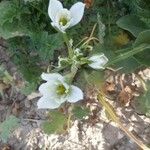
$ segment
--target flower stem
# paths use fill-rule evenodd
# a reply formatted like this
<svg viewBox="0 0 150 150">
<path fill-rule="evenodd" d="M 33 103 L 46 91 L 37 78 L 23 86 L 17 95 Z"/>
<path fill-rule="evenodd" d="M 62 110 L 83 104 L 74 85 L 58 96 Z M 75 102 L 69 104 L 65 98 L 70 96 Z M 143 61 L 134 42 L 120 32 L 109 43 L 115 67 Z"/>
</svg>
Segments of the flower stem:
<svg viewBox="0 0 150 150">
<path fill-rule="evenodd" d="M 71 84 L 75 76 L 76 75 L 79 68 L 79 66 L 74 64 L 71 66 L 71 71 L 68 75 L 68 83 L 70 83 Z"/>
<path fill-rule="evenodd" d="M 68 37 L 66 33 L 63 33 L 63 37 L 68 49 L 69 57 L 71 58 L 73 55 L 73 50 L 69 42 L 69 41 Z"/>
</svg>

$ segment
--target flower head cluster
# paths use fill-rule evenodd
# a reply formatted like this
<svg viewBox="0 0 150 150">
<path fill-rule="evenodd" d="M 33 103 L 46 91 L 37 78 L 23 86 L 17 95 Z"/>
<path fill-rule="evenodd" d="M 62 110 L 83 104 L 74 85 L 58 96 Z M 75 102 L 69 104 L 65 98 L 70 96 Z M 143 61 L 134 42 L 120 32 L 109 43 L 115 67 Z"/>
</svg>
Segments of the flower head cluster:
<svg viewBox="0 0 150 150">
<path fill-rule="evenodd" d="M 80 88 L 77 87 L 73 85 L 69 85 L 66 81 L 66 79 L 61 75 L 57 73 L 53 73 L 49 74 L 45 73 L 42 73 L 41 78 L 47 82 L 45 83 L 43 83 L 39 88 L 39 90 L 42 95 L 42 96 L 39 100 L 37 104 L 39 109 L 46 108 L 54 109 L 59 107 L 60 105 L 66 101 L 73 103 L 74 103 L 78 101 L 83 99 L 83 93 Z"/>
<path fill-rule="evenodd" d="M 39 90 L 42 95 L 37 104 L 39 109 L 47 109 L 45 108 L 53 109 L 57 108 L 63 103 L 67 101 L 67 102 L 74 103 L 78 101 L 83 99 L 83 93 L 81 89 L 75 86 L 68 83 L 65 77 L 57 73 L 42 73 L 41 78 L 46 81 L 46 82 L 40 85 Z M 71 82 L 81 65 L 87 65 L 94 69 L 104 69 L 105 65 L 108 61 L 107 57 L 103 54 L 99 54 L 88 57 L 89 52 L 87 53 L 87 48 L 91 51 L 93 46 L 87 45 L 84 48 L 86 51 L 82 51 L 83 47 L 82 46 L 78 48 L 74 47 L 73 46 L 73 40 L 69 41 L 66 37 L 64 39 L 68 48 L 69 56 L 64 58 L 59 57 L 58 65 L 58 69 L 61 68 L 66 68 L 68 65 L 71 69 L 70 75 L 69 73 L 67 77 L 69 77 L 69 78 Z M 62 4 L 60 1 L 56 0 L 50 0 L 48 11 L 48 13 L 52 21 L 52 26 L 61 32 L 65 33 L 65 37 L 66 35 L 65 31 L 68 27 L 69 28 L 79 23 L 83 16 L 85 6 L 82 2 L 78 2 L 72 6 L 70 10 L 63 8 Z"/>
<path fill-rule="evenodd" d="M 59 57 L 58 66 L 58 67 L 62 67 L 63 65 L 70 64 L 74 63 L 74 64 L 78 65 L 82 65 L 89 64 L 87 65 L 94 69 L 96 70 L 101 69 L 105 69 L 105 66 L 108 61 L 108 59 L 103 53 L 99 54 L 95 54 L 90 57 L 86 58 L 88 57 L 84 57 L 84 55 L 80 49 L 79 48 L 75 48 L 77 49 L 74 49 L 74 54 L 72 58 L 71 59 L 66 57 L 67 58 L 63 58 Z"/>
<path fill-rule="evenodd" d="M 51 17 L 52 22 L 53 23 L 51 23 L 53 27 L 60 31 L 64 33 L 66 29 L 71 27 L 79 23 L 81 20 L 83 16 L 85 6 L 86 5 L 81 2 L 78 2 L 71 7 L 70 10 L 69 10 L 65 8 L 63 8 L 63 6 L 61 2 L 57 0 L 50 0 L 49 6 L 48 8 L 48 12 L 50 19 Z"/>
</svg>

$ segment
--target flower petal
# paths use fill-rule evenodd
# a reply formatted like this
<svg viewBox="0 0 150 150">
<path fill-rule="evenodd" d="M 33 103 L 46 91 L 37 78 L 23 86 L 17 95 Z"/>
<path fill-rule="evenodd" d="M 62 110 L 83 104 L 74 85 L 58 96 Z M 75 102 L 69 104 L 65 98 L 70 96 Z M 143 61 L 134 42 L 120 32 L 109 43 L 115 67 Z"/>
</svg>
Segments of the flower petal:
<svg viewBox="0 0 150 150">
<path fill-rule="evenodd" d="M 59 31 L 63 33 L 65 33 L 65 31 L 61 29 L 59 25 L 57 23 L 53 22 L 51 22 L 51 24 L 59 33 Z"/>
<path fill-rule="evenodd" d="M 42 73 L 41 78 L 46 81 L 53 81 L 60 80 L 64 80 L 64 77 L 61 75 L 57 73 Z"/>
<path fill-rule="evenodd" d="M 70 92 L 68 96 L 66 97 L 68 102 L 74 103 L 78 101 L 83 99 L 83 93 L 81 89 L 77 87 L 72 85 L 70 88 Z"/>
<path fill-rule="evenodd" d="M 48 97 L 43 96 L 43 97 L 40 98 L 37 103 L 38 109 L 53 109 L 58 108 L 61 104 L 58 103 L 54 100 Z"/>
<path fill-rule="evenodd" d="M 57 28 L 55 29 L 57 29 L 62 32 L 64 33 L 66 29 L 70 27 L 71 19 L 71 14 L 69 10 L 65 8 L 63 9 L 61 9 L 56 15 L 55 19 L 55 23 L 52 24 Z M 62 19 L 63 17 L 65 20 L 65 24 L 63 24 Z"/>
<path fill-rule="evenodd" d="M 55 20 L 56 15 L 62 8 L 63 10 L 63 6 L 61 2 L 57 0 L 50 0 L 48 10 L 49 17 L 50 17 L 53 23 Z"/>
<path fill-rule="evenodd" d="M 71 14 L 72 20 L 70 27 L 75 25 L 80 22 L 83 16 L 84 12 L 85 4 L 81 2 L 78 2 L 76 3 L 72 6 L 70 10 Z"/>
<path fill-rule="evenodd" d="M 104 65 L 108 62 L 108 58 L 103 54 L 99 55 L 96 55 L 89 58 L 90 61 L 93 61 L 88 65 L 94 69 L 104 69 Z"/>
<path fill-rule="evenodd" d="M 46 83 L 41 84 L 39 88 L 40 93 L 45 96 L 51 97 L 55 98 L 53 97 L 56 97 L 56 90 L 57 84 L 56 86 L 55 82 L 51 83 L 50 82 L 46 82 Z"/>
</svg>

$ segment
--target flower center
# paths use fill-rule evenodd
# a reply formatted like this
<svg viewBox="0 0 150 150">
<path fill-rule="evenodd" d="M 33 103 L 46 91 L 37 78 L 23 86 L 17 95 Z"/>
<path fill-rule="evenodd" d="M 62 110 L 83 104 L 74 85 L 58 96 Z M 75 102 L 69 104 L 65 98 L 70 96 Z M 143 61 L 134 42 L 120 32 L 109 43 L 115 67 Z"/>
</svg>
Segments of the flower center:
<svg viewBox="0 0 150 150">
<path fill-rule="evenodd" d="M 62 95 L 65 94 L 66 90 L 67 89 L 63 86 L 65 85 L 58 85 L 57 89 L 56 90 L 56 91 L 58 95 Z"/>
<path fill-rule="evenodd" d="M 64 17 L 61 17 L 59 21 L 59 24 L 63 26 L 64 26 L 68 23 L 68 19 Z"/>
</svg>

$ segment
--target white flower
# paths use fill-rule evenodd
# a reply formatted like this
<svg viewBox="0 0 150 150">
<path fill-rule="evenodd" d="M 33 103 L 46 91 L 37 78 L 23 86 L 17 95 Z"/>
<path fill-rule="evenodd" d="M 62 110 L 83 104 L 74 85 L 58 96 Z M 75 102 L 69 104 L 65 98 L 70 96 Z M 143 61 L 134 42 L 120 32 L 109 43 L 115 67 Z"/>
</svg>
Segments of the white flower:
<svg viewBox="0 0 150 150">
<path fill-rule="evenodd" d="M 92 56 L 88 59 L 90 62 L 88 65 L 94 69 L 104 69 L 104 65 L 108 62 L 108 58 L 103 54 L 98 54 L 100 55 L 94 55 Z"/>
<path fill-rule="evenodd" d="M 39 109 L 48 109 L 46 108 L 54 109 L 59 107 L 63 102 L 67 101 L 73 103 L 74 103 L 82 99 L 83 99 L 83 92 L 77 87 L 73 85 L 69 85 L 66 83 L 65 78 L 61 75 L 57 73 L 52 73 L 50 74 L 44 73 L 43 72 L 41 76 L 43 80 L 47 81 L 47 82 L 42 84 L 39 88 L 39 90 L 42 95 L 42 96 L 39 100 L 37 104 Z"/>
<path fill-rule="evenodd" d="M 51 25 L 60 31 L 63 32 L 65 32 L 66 29 L 71 27 L 75 25 L 80 22 L 83 16 L 85 6 L 86 5 L 81 2 L 78 2 L 73 5 L 70 9 L 71 10 L 69 10 L 65 8 L 63 8 L 63 6 L 61 2 L 57 0 L 50 0 L 48 9 L 48 13 L 52 21 Z"/>
</svg>

